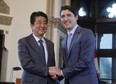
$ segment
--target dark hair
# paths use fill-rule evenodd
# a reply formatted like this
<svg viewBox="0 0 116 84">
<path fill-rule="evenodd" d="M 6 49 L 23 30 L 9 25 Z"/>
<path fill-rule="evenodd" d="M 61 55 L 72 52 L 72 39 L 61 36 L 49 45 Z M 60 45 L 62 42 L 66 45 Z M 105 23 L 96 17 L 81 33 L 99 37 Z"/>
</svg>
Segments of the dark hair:
<svg viewBox="0 0 116 84">
<path fill-rule="evenodd" d="M 35 20 L 35 17 L 41 16 L 45 18 L 46 18 L 46 22 L 48 23 L 48 19 L 47 15 L 43 12 L 41 11 L 37 11 L 39 12 L 33 12 L 30 17 L 30 23 L 33 24 L 34 24 Z"/>
<path fill-rule="evenodd" d="M 62 6 L 60 12 L 60 14 L 61 16 L 61 12 L 64 10 L 68 10 L 74 14 L 74 16 L 77 16 L 77 12 L 76 12 L 75 8 L 71 7 L 73 6 L 66 5 L 64 6 Z"/>
</svg>

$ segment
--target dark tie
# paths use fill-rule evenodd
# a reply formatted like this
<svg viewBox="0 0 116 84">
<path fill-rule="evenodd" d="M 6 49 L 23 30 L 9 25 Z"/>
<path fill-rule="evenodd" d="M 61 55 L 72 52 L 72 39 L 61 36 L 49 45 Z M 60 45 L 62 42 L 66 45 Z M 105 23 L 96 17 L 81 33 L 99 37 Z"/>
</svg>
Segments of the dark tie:
<svg viewBox="0 0 116 84">
<path fill-rule="evenodd" d="M 40 47 L 42 56 L 45 61 L 45 53 L 43 44 L 43 40 L 40 39 L 38 42 L 40 43 Z"/>
</svg>

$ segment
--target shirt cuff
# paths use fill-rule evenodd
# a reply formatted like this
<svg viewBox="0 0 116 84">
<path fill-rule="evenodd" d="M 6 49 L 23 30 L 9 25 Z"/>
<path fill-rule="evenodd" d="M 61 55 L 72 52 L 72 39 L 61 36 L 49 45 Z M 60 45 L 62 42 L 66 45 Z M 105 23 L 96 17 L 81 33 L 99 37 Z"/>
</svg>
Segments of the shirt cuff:
<svg viewBox="0 0 116 84">
<path fill-rule="evenodd" d="M 64 77 L 62 70 L 61 71 L 61 75 Z"/>
</svg>

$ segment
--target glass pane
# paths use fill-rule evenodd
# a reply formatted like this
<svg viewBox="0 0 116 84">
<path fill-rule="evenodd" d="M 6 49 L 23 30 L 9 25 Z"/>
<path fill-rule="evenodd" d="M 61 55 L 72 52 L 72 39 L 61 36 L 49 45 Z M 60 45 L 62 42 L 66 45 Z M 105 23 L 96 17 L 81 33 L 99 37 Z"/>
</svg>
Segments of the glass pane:
<svg viewBox="0 0 116 84">
<path fill-rule="evenodd" d="M 112 58 L 110 57 L 100 57 L 100 78 L 111 79 L 112 79 Z"/>
<path fill-rule="evenodd" d="M 101 39 L 100 45 L 100 49 L 112 49 L 112 34 L 103 34 L 102 38 Z"/>
</svg>

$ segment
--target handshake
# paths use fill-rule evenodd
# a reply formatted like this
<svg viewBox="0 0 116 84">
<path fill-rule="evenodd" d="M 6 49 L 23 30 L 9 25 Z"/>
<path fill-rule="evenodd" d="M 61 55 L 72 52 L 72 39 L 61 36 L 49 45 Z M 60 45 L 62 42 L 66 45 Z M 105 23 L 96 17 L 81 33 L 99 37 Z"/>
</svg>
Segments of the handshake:
<svg viewBox="0 0 116 84">
<path fill-rule="evenodd" d="M 50 67 L 49 68 L 49 74 L 52 79 L 57 79 L 58 76 L 62 76 L 61 71 L 60 69 L 54 66 Z"/>
</svg>

